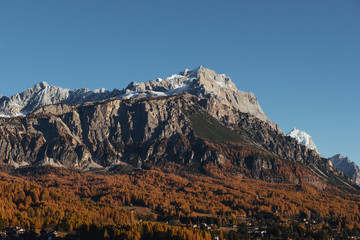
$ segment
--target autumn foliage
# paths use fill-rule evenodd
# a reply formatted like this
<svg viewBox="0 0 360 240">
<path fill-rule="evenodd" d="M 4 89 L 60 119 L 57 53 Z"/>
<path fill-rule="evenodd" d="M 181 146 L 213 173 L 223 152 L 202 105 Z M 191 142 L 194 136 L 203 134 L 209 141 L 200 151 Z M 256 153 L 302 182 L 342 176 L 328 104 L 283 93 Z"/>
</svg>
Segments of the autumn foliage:
<svg viewBox="0 0 360 240">
<path fill-rule="evenodd" d="M 303 214 L 322 219 L 330 218 L 350 228 L 359 228 L 360 216 L 360 197 L 329 187 L 323 191 L 305 184 L 278 184 L 234 176 L 217 171 L 217 167 L 208 164 L 204 171 L 212 172 L 213 176 L 181 172 L 177 174 L 171 172 L 171 168 L 161 170 L 141 170 L 125 175 L 95 174 L 57 168 L 42 168 L 32 169 L 14 174 L 0 173 L 0 225 L 19 225 L 29 228 L 40 228 L 51 226 L 67 231 L 100 223 L 107 225 L 126 224 L 135 224 L 138 220 L 151 221 L 170 221 L 174 219 L 193 219 L 200 216 L 205 216 L 216 219 L 216 225 L 240 224 L 244 218 L 254 217 L 266 213 L 275 219 L 296 218 Z M 135 206 L 140 206 L 149 211 L 134 211 Z"/>
</svg>

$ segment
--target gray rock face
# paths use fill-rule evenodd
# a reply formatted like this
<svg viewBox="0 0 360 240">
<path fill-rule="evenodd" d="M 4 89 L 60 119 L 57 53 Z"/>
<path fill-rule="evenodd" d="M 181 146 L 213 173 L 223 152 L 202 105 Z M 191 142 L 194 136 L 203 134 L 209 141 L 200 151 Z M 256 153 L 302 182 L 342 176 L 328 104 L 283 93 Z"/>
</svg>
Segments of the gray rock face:
<svg viewBox="0 0 360 240">
<path fill-rule="evenodd" d="M 113 98 L 123 99 L 168 96 L 188 93 L 201 98 L 207 98 L 214 105 L 224 105 L 228 106 L 230 110 L 234 109 L 244 113 L 248 113 L 269 124 L 274 128 L 280 131 L 277 125 L 270 121 L 262 110 L 258 102 L 253 93 L 239 91 L 229 77 L 222 74 L 217 74 L 212 70 L 200 67 L 194 70 L 187 69 L 179 74 L 175 74 L 165 79 L 161 79 L 153 80 L 139 84 L 134 82 L 130 83 L 126 89 L 109 91 L 102 89 L 91 91 L 88 89 L 77 89 L 73 91 L 69 89 L 65 89 L 47 84 L 46 82 L 42 82 L 23 92 L 15 95 L 9 98 L 4 97 L 0 99 L 0 116 L 10 116 L 25 115 L 42 106 L 61 103 L 74 104 L 82 104 L 86 102 L 91 102 L 105 100 Z"/>
<path fill-rule="evenodd" d="M 340 154 L 336 154 L 336 155 L 330 158 L 329 158 L 335 167 L 343 172 L 352 179 L 353 179 L 356 184 L 360 186 L 360 168 L 355 163 L 350 161 L 348 157 L 345 157 Z"/>
</svg>

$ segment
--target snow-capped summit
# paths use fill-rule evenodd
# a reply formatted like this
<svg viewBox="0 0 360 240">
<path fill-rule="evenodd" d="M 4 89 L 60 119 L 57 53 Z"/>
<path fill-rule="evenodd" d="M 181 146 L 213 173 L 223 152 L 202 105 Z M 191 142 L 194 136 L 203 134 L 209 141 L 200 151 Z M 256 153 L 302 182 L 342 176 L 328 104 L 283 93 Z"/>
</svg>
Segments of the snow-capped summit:
<svg viewBox="0 0 360 240">
<path fill-rule="evenodd" d="M 360 185 L 360 168 L 355 163 L 350 161 L 348 157 L 345 157 L 340 154 L 336 154 L 336 155 L 330 158 L 329 158 L 335 167 L 342 171 L 343 172 L 351 178 L 352 178 L 357 185 Z"/>
<path fill-rule="evenodd" d="M 290 132 L 286 135 L 296 139 L 301 145 L 305 146 L 310 149 L 314 150 L 318 153 L 319 153 L 317 148 L 314 142 L 313 141 L 311 136 L 307 133 L 303 131 L 299 130 L 294 127 L 291 132 Z"/>
<path fill-rule="evenodd" d="M 266 115 L 262 110 L 258 102 L 253 93 L 239 91 L 229 77 L 224 74 L 216 74 L 214 71 L 201 66 L 193 70 L 186 69 L 178 74 L 174 74 L 165 79 L 159 78 L 145 82 L 140 83 L 132 82 L 123 90 L 114 89 L 112 92 L 102 88 L 92 91 L 87 88 L 71 90 L 50 85 L 45 82 L 41 82 L 21 93 L 13 95 L 9 98 L 5 97 L 0 97 L 0 116 L 7 116 L 9 117 L 27 114 L 42 106 L 46 105 L 62 103 L 73 104 L 81 104 L 85 102 L 90 102 L 103 100 L 111 98 L 128 99 L 132 98 L 155 97 L 174 95 L 185 93 L 189 93 L 198 97 L 212 99 L 212 104 L 221 103 L 244 113 L 248 113 L 269 124 L 277 130 L 278 126 L 268 119 Z"/>
</svg>

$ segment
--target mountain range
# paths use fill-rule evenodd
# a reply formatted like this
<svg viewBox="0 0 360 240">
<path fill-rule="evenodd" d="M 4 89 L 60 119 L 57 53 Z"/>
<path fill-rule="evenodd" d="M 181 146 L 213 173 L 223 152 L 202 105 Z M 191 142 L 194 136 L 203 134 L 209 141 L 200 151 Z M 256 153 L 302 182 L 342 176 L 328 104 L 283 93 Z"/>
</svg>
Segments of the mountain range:
<svg viewBox="0 0 360 240">
<path fill-rule="evenodd" d="M 65 89 L 42 82 L 21 93 L 8 97 L 2 96 L 0 102 L 0 152 L 0 161 L 18 167 L 33 165 L 50 165 L 59 167 L 78 168 L 85 170 L 98 169 L 111 169 L 123 166 L 131 166 L 137 168 L 146 168 L 172 163 L 180 164 L 188 168 L 197 168 L 200 172 L 204 165 L 209 163 L 222 166 L 235 174 L 275 182 L 307 182 L 322 189 L 329 183 L 338 183 L 345 186 L 351 185 L 344 174 L 333 167 L 330 160 L 323 158 L 317 151 L 315 145 L 303 146 L 296 140 L 284 134 L 276 124 L 269 120 L 261 108 L 253 93 L 239 91 L 229 77 L 200 66 L 193 70 L 186 70 L 165 79 L 160 78 L 142 83 L 131 82 L 125 89 L 109 91 L 104 89 L 92 91 L 85 89 Z M 298 132 L 298 136 L 307 136 Z"/>
</svg>

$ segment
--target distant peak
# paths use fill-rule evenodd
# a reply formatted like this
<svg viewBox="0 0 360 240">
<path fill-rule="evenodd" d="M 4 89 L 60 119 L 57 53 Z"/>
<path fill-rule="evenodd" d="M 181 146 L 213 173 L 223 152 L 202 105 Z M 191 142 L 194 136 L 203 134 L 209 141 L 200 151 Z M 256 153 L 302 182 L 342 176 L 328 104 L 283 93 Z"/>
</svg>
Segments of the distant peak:
<svg viewBox="0 0 360 240">
<path fill-rule="evenodd" d="M 293 127 L 292 131 L 287 134 L 287 136 L 289 136 L 297 140 L 301 145 L 305 146 L 310 149 L 314 150 L 319 153 L 317 148 L 314 142 L 313 141 L 311 136 L 307 133 L 303 131 L 296 129 L 296 127 Z"/>
</svg>

